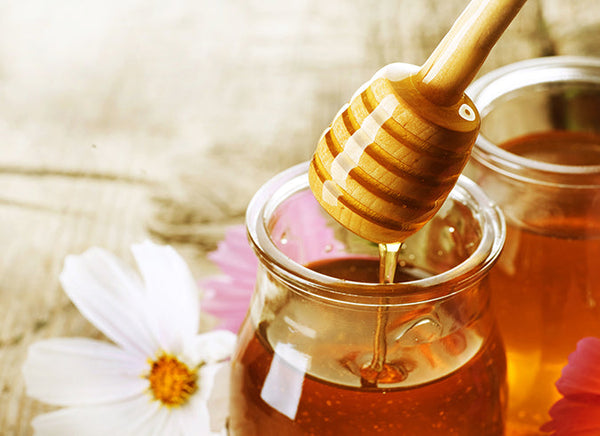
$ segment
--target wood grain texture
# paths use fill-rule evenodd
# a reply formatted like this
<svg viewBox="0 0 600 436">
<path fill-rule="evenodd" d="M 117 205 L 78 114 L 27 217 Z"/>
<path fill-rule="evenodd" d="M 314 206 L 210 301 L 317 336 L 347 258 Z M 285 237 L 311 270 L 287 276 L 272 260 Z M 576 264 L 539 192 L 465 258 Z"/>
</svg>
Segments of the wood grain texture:
<svg viewBox="0 0 600 436">
<path fill-rule="evenodd" d="M 454 23 L 449 31 L 423 65 L 418 73 L 416 84 L 420 92 L 430 101 L 439 105 L 448 106 L 457 102 L 478 72 L 493 47 L 525 3 L 525 0 L 472 0 Z"/>
<path fill-rule="evenodd" d="M 311 162 L 309 176 L 312 192 L 326 211 L 345 227 L 364 238 L 377 243 L 390 243 L 401 242 L 418 230 L 437 212 L 457 180 L 469 157 L 471 148 L 477 136 L 480 120 L 472 102 L 465 96 L 450 106 L 440 106 L 429 101 L 415 87 L 417 76 L 409 74 L 410 69 L 400 65 L 400 70 L 409 75 L 401 80 L 390 80 L 388 66 L 384 76 L 369 82 L 368 86 L 354 97 L 346 109 L 340 111 L 319 141 Z M 465 107 L 470 116 L 460 115 Z"/>
<path fill-rule="evenodd" d="M 227 224 L 240 223 L 249 198 L 264 180 L 289 165 L 309 159 L 324 128 L 351 94 L 382 65 L 398 61 L 421 65 L 462 10 L 467 1 L 352 0 L 279 2 L 274 0 L 171 2 L 150 7 L 143 1 L 70 3 L 30 0 L 0 4 L 0 205 L 0 435 L 31 435 L 30 419 L 49 408 L 26 397 L 20 369 L 29 344 L 40 339 L 59 336 L 101 337 L 73 307 L 60 288 L 58 278 L 66 254 L 78 253 L 95 244 L 129 260 L 128 245 L 147 237 L 174 244 L 190 264 L 197 278 L 215 270 L 204 255 L 215 246 Z M 547 54 L 600 54 L 597 39 L 600 14 L 597 0 L 529 0 L 481 68 L 483 73 L 506 63 Z"/>
</svg>

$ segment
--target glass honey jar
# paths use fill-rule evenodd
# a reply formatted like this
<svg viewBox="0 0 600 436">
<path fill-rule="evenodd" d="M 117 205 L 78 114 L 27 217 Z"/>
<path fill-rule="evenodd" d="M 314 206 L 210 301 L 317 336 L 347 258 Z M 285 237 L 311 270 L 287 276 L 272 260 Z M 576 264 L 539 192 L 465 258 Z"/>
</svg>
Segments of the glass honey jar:
<svg viewBox="0 0 600 436">
<path fill-rule="evenodd" d="M 246 319 L 240 329 L 237 348 L 232 359 L 230 416 L 228 426 L 229 436 L 270 435 L 372 435 L 376 434 L 429 435 L 502 435 L 504 431 L 506 380 L 504 350 L 489 303 L 490 297 L 486 276 L 501 251 L 505 235 L 502 215 L 473 182 L 463 176 L 438 213 L 425 227 L 405 241 L 400 250 L 394 283 L 378 284 L 379 248 L 344 229 L 323 212 L 308 187 L 307 164 L 298 165 L 271 179 L 256 194 L 248 207 L 246 221 L 249 239 L 259 261 L 255 289 Z M 380 366 L 372 364 L 378 355 Z"/>
<path fill-rule="evenodd" d="M 508 415 L 510 434 L 527 435 L 542 434 L 538 427 L 550 419 L 548 411 L 560 395 L 555 386 L 570 353 L 574 351 L 579 340 L 586 336 L 600 336 L 600 162 L 600 59 L 560 56 L 527 60 L 503 67 L 478 79 L 466 90 L 481 114 L 481 129 L 466 172 L 504 212 L 507 224 L 506 244 L 498 262 L 490 273 L 493 306 L 506 347 L 509 385 Z"/>
</svg>

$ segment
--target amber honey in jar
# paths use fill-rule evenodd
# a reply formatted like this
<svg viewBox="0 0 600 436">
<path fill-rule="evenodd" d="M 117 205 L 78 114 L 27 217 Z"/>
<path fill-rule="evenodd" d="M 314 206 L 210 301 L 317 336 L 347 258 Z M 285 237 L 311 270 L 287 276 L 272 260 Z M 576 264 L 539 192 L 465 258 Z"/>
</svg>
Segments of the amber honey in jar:
<svg viewBox="0 0 600 436">
<path fill-rule="evenodd" d="M 255 291 L 232 361 L 230 418 L 227 426 L 230 436 L 269 435 L 504 435 L 506 382 L 504 349 L 489 304 L 486 275 L 501 250 L 504 236 L 503 219 L 477 186 L 463 176 L 436 217 L 401 246 L 394 283 L 380 285 L 378 248 L 346 231 L 321 210 L 308 187 L 306 163 L 278 175 L 257 192 L 248 209 L 247 226 L 251 243 L 259 260 Z M 329 239 L 299 237 L 298 227 L 309 223 L 317 237 L 327 227 L 336 244 Z M 379 354 L 382 365 L 375 371 L 372 360 Z M 302 214 L 318 214 L 319 219 L 306 219 Z"/>
<path fill-rule="evenodd" d="M 561 396 L 554 385 L 578 341 L 587 336 L 600 336 L 600 60 L 575 57 L 549 57 L 520 62 L 497 70 L 476 81 L 467 91 L 479 109 L 482 120 L 481 130 L 466 172 L 503 211 L 507 222 L 507 236 L 504 250 L 490 274 L 493 305 L 506 347 L 509 385 L 508 428 L 510 435 L 542 434 L 538 427 L 550 419 L 548 411 Z"/>
</svg>

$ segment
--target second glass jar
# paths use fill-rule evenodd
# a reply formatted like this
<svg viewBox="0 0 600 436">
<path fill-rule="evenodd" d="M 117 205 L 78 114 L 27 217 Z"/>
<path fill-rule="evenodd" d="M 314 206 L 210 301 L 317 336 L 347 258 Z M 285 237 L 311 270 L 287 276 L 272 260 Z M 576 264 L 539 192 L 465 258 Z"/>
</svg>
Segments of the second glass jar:
<svg viewBox="0 0 600 436">
<path fill-rule="evenodd" d="M 587 336 L 600 336 L 600 231 L 600 60 L 580 57 L 549 57 L 529 60 L 506 66 L 478 79 L 467 90 L 480 112 L 482 120 L 481 130 L 466 172 L 503 211 L 507 222 L 507 239 L 503 253 L 490 274 L 493 304 L 507 351 L 509 386 L 509 423 L 513 435 L 541 434 L 540 425 L 550 420 L 549 409 L 561 397 L 555 386 L 570 353 L 575 351 L 578 341 Z"/>
</svg>

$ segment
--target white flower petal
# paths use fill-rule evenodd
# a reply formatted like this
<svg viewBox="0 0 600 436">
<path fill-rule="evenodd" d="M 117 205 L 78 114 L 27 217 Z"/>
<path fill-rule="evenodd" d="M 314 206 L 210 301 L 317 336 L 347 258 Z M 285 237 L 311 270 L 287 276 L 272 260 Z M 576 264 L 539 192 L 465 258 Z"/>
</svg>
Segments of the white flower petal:
<svg viewBox="0 0 600 436">
<path fill-rule="evenodd" d="M 186 263 L 176 251 L 170 246 L 160 246 L 146 240 L 145 244 L 133 245 L 132 251 L 144 281 L 150 306 L 152 320 L 155 325 L 155 335 L 164 349 L 174 353 L 179 353 L 182 348 L 182 339 L 197 334 L 199 323 L 199 291 L 195 281 Z"/>
<path fill-rule="evenodd" d="M 68 408 L 37 416 L 32 422 L 36 436 L 69 436 L 73 435 L 82 436 L 125 436 L 150 434 L 139 430 L 154 428 L 154 424 L 160 424 L 165 412 L 158 402 L 150 400 L 146 397 L 139 397 L 132 400 L 98 406 L 89 406 Z M 162 435 L 169 436 L 177 433 L 165 429 Z"/>
<path fill-rule="evenodd" d="M 152 418 L 152 419 L 142 422 L 136 427 L 135 432 L 131 435 L 158 436 L 174 436 L 179 434 L 178 426 L 176 422 L 174 424 L 172 410 L 166 407 L 160 406 L 156 411 Z"/>
<path fill-rule="evenodd" d="M 218 436 L 225 433 L 225 422 L 228 415 L 229 371 L 229 363 L 218 363 L 220 364 L 205 365 L 200 368 L 199 375 L 199 391 L 192 396 L 187 404 L 182 407 L 173 410 L 174 418 L 177 417 L 180 423 L 181 434 L 187 436 Z M 216 404 L 211 404 L 207 401 L 214 396 L 217 400 Z M 226 399 L 220 395 L 225 392 Z M 223 398 L 226 402 L 220 402 Z M 219 394 L 215 394 L 218 390 Z"/>
<path fill-rule="evenodd" d="M 214 330 L 209 332 L 198 335 L 186 341 L 185 345 L 184 354 L 189 360 L 195 364 L 203 362 L 211 364 L 221 361 L 230 357 L 234 350 L 237 336 L 229 330 Z"/>
<path fill-rule="evenodd" d="M 136 356 L 108 343 L 82 338 L 56 338 L 35 343 L 30 346 L 23 368 L 23 372 L 28 395 L 47 403 L 64 406 L 94 404 L 124 400 L 142 394 L 148 388 L 148 381 L 140 377 L 148 367 L 148 363 Z"/>
<path fill-rule="evenodd" d="M 208 436 L 213 434 L 210 428 L 210 420 L 206 403 L 196 397 L 190 400 L 186 407 L 179 410 L 178 409 L 180 422 L 181 434 L 187 436 L 201 435 L 202 436 Z"/>
<path fill-rule="evenodd" d="M 213 380 L 213 385 L 205 388 L 210 388 L 209 395 L 206 403 L 210 418 L 210 424 L 211 430 L 215 432 L 219 431 L 225 427 L 226 421 L 229 415 L 230 383 L 230 362 L 220 364 L 207 366 L 205 371 L 201 371 L 201 380 L 205 380 L 209 378 Z"/>
<path fill-rule="evenodd" d="M 179 436 L 188 434 L 199 435 L 203 435 L 202 428 L 196 428 L 192 426 L 189 426 L 185 418 L 187 414 L 188 404 L 178 407 L 171 409 L 169 414 L 168 421 L 168 426 L 174 432 L 171 434 Z"/>
<path fill-rule="evenodd" d="M 153 355 L 158 347 L 147 325 L 146 318 L 146 303 L 144 299 L 144 291 L 140 281 L 132 271 L 111 254 L 99 248 L 92 248 L 79 256 L 67 256 L 60 278 L 63 287 L 68 296 L 86 318 L 113 341 L 124 348 L 135 350 L 145 356 Z"/>
<path fill-rule="evenodd" d="M 206 402 L 197 396 L 195 396 L 190 401 L 185 408 L 181 408 L 177 410 L 180 421 L 181 434 L 185 436 L 216 436 L 221 434 L 220 432 L 224 427 L 215 432 L 211 427 L 211 420 Z"/>
</svg>

